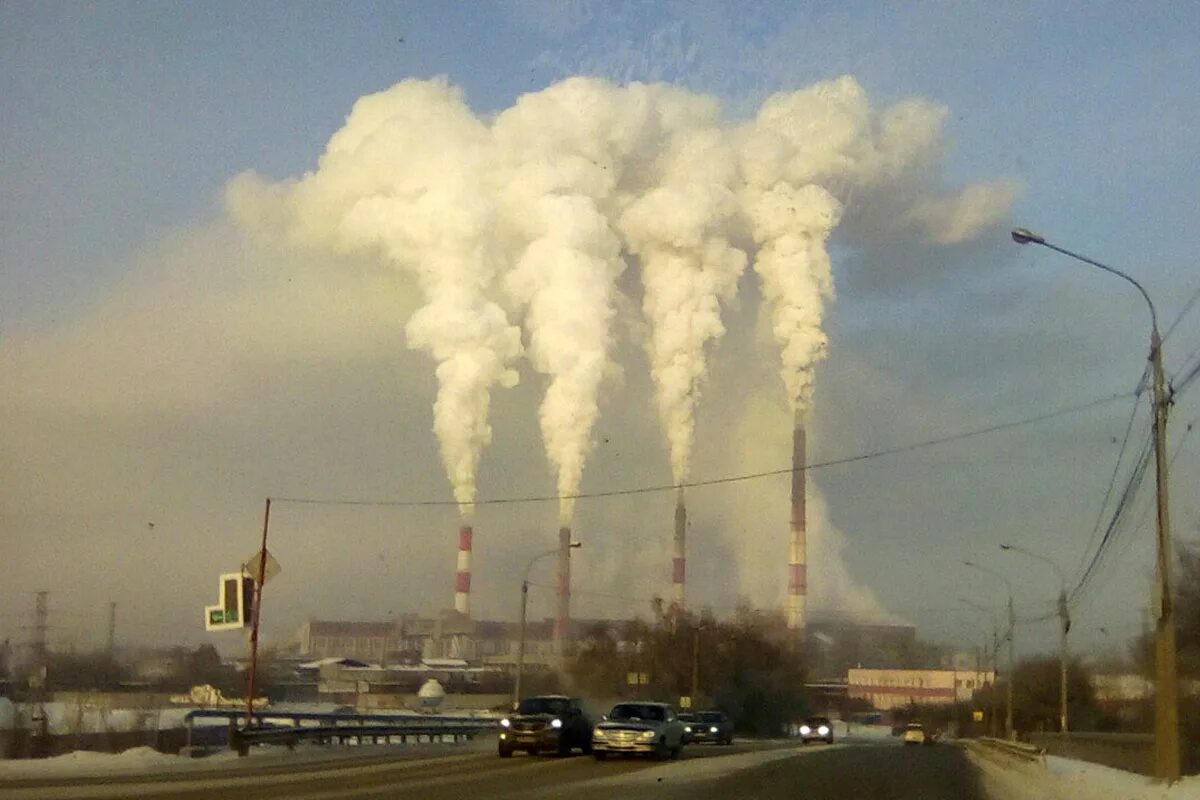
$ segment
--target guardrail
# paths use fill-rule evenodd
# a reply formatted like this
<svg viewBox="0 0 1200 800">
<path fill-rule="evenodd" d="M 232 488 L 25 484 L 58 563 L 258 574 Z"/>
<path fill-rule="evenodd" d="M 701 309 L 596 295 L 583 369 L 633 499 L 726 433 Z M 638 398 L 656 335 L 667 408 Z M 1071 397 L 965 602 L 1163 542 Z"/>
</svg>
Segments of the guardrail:
<svg viewBox="0 0 1200 800">
<path fill-rule="evenodd" d="M 1030 761 L 1044 762 L 1045 750 L 1035 745 L 1013 740 L 1007 740 L 988 737 L 980 737 L 974 740 L 989 748 L 1023 760 Z"/>
<path fill-rule="evenodd" d="M 196 720 L 206 719 L 225 720 L 228 726 L 228 745 L 245 756 L 252 744 L 282 744 L 291 749 L 302 741 L 331 744 L 391 742 L 398 737 L 402 744 L 411 741 L 444 741 L 448 736 L 455 742 L 498 728 L 498 720 L 492 718 L 363 714 L 269 711 L 254 711 L 248 728 L 238 724 L 246 718 L 244 712 L 234 710 L 203 709 L 189 712 L 185 717 L 187 747 L 191 750 Z"/>
</svg>

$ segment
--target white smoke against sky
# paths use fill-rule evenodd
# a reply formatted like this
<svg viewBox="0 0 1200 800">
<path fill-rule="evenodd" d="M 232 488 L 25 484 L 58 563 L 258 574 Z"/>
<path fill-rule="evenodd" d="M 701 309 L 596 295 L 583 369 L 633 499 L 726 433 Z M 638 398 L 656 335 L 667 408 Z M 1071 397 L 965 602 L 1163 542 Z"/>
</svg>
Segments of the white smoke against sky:
<svg viewBox="0 0 1200 800">
<path fill-rule="evenodd" d="M 673 479 L 678 485 L 690 477 L 696 406 L 707 371 L 706 346 L 724 335 L 720 304 L 733 298 L 746 263 L 746 253 L 730 244 L 730 232 L 740 211 L 734 190 L 738 181 L 737 155 L 720 125 L 719 108 L 714 99 L 663 87 L 659 105 L 669 136 L 650 170 L 652 187 L 629 204 L 618 223 L 630 251 L 639 258 L 643 290 L 643 312 L 649 327 L 647 349 L 659 418 L 669 445 Z"/>
<path fill-rule="evenodd" d="M 594 79 L 574 78 L 526 96 L 497 117 L 492 130 L 500 158 L 495 180 L 515 249 L 514 266 L 503 283 L 510 296 L 525 312 L 525 327 L 529 335 L 529 357 L 535 369 L 549 378 L 538 417 L 547 456 L 557 473 L 556 488 L 560 497 L 559 522 L 569 523 L 599 408 L 600 385 L 612 368 L 610 356 L 617 279 L 625 268 L 620 243 L 608 221 L 620 177 L 648 130 L 648 93 L 640 85 L 622 89 Z"/>
<path fill-rule="evenodd" d="M 998 222 L 1012 201 L 1012 188 L 1000 181 L 943 191 L 939 171 L 945 108 L 916 98 L 876 111 L 855 79 L 844 77 L 768 97 L 751 121 L 723 120 L 717 99 L 663 84 L 620 85 L 578 76 L 525 95 L 485 123 L 446 80 L 408 80 L 358 101 L 311 174 L 277 183 L 247 173 L 228 186 L 228 206 L 247 229 L 334 252 L 369 253 L 413 276 L 425 300 L 406 322 L 407 344 L 434 357 L 438 382 L 433 424 L 456 500 L 467 514 L 476 498 L 475 474 L 490 436 L 491 388 L 515 384 L 514 362 L 523 351 L 518 316 L 528 340 L 524 353 L 546 383 L 537 416 L 547 458 L 556 474 L 560 520 L 570 522 L 592 440 L 606 376 L 613 374 L 614 326 L 619 309 L 630 304 L 617 287 L 629 256 L 639 271 L 654 396 L 676 483 L 690 475 L 697 404 L 708 373 L 709 350 L 725 333 L 722 308 L 733 300 L 749 257 L 761 282 L 763 301 L 778 350 L 786 401 L 793 414 L 804 415 L 812 403 L 815 367 L 827 354 L 825 316 L 835 292 L 828 243 L 840 227 L 850 248 L 884 229 L 945 245 L 969 241 Z"/>
<path fill-rule="evenodd" d="M 460 92 L 443 81 L 409 81 L 357 101 L 343 128 L 331 138 L 317 170 L 294 182 L 272 185 L 251 174 L 241 176 L 228 187 L 229 204 L 236 216 L 254 228 L 266 228 L 293 240 L 326 245 L 339 250 L 377 250 L 385 262 L 413 272 L 426 300 L 406 323 L 408 347 L 427 351 L 435 359 L 438 391 L 434 406 L 434 427 L 454 496 L 465 516 L 470 514 L 476 495 L 475 477 L 481 453 L 492 437 L 488 416 L 491 387 L 515 385 L 517 374 L 509 365 L 521 352 L 519 328 L 509 324 L 504 310 L 488 297 L 501 265 L 494 239 L 494 204 L 482 185 L 492 148 L 487 129 L 464 104 Z"/>
</svg>

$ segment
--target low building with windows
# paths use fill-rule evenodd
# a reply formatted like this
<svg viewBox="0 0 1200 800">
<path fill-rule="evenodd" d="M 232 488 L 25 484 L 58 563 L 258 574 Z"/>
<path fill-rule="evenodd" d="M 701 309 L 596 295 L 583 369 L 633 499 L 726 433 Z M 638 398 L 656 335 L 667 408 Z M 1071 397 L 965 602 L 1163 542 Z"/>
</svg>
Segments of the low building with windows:
<svg viewBox="0 0 1200 800">
<path fill-rule="evenodd" d="M 946 705 L 970 700 L 976 690 L 984 688 L 994 682 L 994 673 L 990 671 L 947 669 L 851 668 L 847 674 L 847 693 L 849 697 L 864 699 L 881 711 L 912 705 Z"/>
</svg>

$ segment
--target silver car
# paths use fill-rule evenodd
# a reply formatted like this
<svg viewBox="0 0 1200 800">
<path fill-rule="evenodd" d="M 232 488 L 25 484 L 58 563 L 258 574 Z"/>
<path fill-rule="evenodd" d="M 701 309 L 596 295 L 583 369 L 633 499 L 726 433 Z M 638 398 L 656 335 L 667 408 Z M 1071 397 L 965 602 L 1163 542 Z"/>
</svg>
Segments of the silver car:
<svg viewBox="0 0 1200 800">
<path fill-rule="evenodd" d="M 684 726 L 671 706 L 663 703 L 632 701 L 617 704 L 593 730 L 592 751 L 596 760 L 604 760 L 610 754 L 648 755 L 661 760 L 676 757 L 682 752 L 685 734 Z"/>
</svg>

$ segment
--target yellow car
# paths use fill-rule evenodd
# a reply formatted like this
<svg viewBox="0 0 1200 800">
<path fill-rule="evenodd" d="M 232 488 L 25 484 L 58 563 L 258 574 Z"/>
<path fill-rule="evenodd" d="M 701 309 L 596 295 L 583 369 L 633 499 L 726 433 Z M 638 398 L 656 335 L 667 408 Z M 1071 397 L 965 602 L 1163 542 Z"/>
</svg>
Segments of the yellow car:
<svg viewBox="0 0 1200 800">
<path fill-rule="evenodd" d="M 902 734 L 902 741 L 904 745 L 923 745 L 926 741 L 926 734 L 922 725 L 914 723 L 907 725 Z"/>
</svg>

